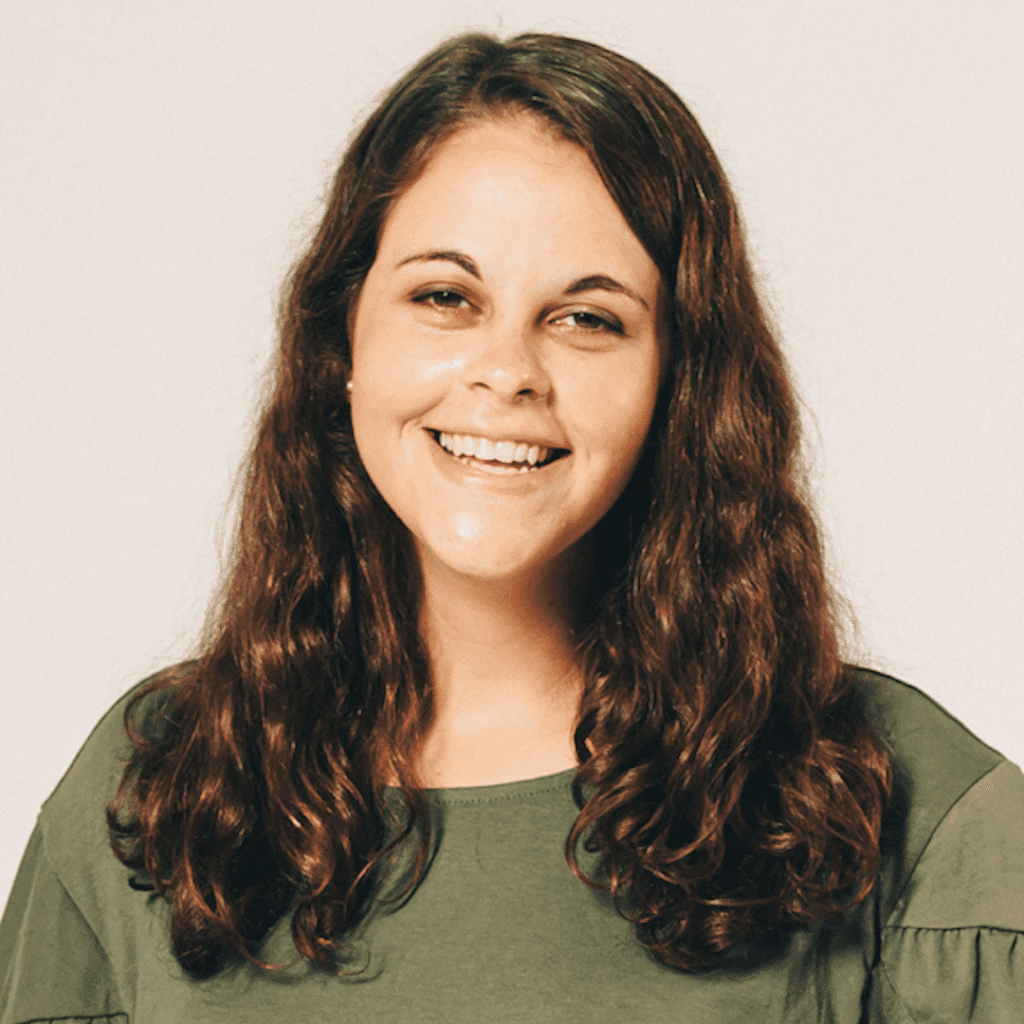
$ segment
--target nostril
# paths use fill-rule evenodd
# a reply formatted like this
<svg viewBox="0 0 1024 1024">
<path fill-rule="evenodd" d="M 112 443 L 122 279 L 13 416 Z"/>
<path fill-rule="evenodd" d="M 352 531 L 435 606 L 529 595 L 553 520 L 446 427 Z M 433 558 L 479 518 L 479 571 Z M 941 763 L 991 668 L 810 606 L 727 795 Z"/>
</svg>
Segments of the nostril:
<svg viewBox="0 0 1024 1024">
<path fill-rule="evenodd" d="M 516 394 L 515 398 L 525 401 L 532 401 L 540 399 L 541 397 L 540 393 L 534 388 L 522 388 Z"/>
</svg>

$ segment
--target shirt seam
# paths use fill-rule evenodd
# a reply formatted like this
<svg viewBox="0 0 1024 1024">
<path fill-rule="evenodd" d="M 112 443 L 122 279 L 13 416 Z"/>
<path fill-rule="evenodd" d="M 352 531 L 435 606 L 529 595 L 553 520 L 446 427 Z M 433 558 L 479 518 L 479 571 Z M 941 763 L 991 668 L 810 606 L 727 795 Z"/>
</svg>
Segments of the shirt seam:
<svg viewBox="0 0 1024 1024">
<path fill-rule="evenodd" d="M 1008 758 L 1003 757 L 998 763 L 992 766 L 969 785 L 952 801 L 943 815 L 938 819 L 921 849 L 898 892 L 894 895 L 889 913 L 883 928 L 894 927 L 887 924 L 897 912 L 900 904 L 925 854 L 939 830 L 960 802 L 991 773 L 1005 764 L 1010 763 Z"/>
<path fill-rule="evenodd" d="M 56 1024 L 63 1021 L 81 1021 L 85 1022 L 108 1021 L 123 1018 L 125 1024 L 129 1021 L 129 1015 L 124 1011 L 119 1011 L 109 1014 L 76 1015 L 53 1017 L 37 1017 L 15 1022 L 15 1024 Z"/>
<path fill-rule="evenodd" d="M 125 1003 L 113 959 L 97 932 L 60 876 L 48 851 L 48 840 L 45 830 L 42 830 L 41 856 L 46 860 L 46 865 L 67 898 L 75 908 L 102 952 L 109 966 L 111 977 L 119 1003 L 124 1007 Z M 35 1018 L 23 1024 L 31 1024 L 35 1021 L 113 1019 L 119 1015 L 124 1017 L 126 1022 L 130 1019 L 126 1010 L 104 1015 L 84 1015 L 50 1018 Z"/>
<path fill-rule="evenodd" d="M 945 927 L 941 927 L 921 925 L 893 925 L 885 924 L 882 930 L 894 932 L 901 931 L 905 932 L 912 931 L 947 932 L 970 931 L 980 931 L 1001 932 L 1010 935 L 1024 935 L 1024 929 L 1006 927 L 990 925 L 960 925 Z"/>
<path fill-rule="evenodd" d="M 916 1024 L 917 1019 L 904 1001 L 900 992 L 885 966 L 884 961 L 880 961 L 877 968 L 884 982 L 888 987 L 906 1019 Z"/>
</svg>

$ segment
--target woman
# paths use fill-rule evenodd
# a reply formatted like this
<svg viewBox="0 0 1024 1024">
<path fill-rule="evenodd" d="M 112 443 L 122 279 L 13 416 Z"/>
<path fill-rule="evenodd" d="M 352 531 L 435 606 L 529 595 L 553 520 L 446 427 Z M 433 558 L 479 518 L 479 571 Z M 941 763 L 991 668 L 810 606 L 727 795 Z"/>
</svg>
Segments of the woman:
<svg viewBox="0 0 1024 1024">
<path fill-rule="evenodd" d="M 1011 1019 L 1023 1009 L 1012 966 L 1024 917 L 1013 832 L 1024 818 L 1021 773 L 919 693 L 891 679 L 843 667 L 815 523 L 799 483 L 795 399 L 751 282 L 734 203 L 717 160 L 688 110 L 664 84 L 627 59 L 581 41 L 530 34 L 506 42 L 470 35 L 440 46 L 397 84 L 348 148 L 320 231 L 295 271 L 284 309 L 277 383 L 253 448 L 233 568 L 200 657 L 136 688 L 99 725 L 41 814 L 3 920 L 4 1022 L 80 1017 L 148 1022 L 227 1020 L 663 1021 Z"/>
</svg>

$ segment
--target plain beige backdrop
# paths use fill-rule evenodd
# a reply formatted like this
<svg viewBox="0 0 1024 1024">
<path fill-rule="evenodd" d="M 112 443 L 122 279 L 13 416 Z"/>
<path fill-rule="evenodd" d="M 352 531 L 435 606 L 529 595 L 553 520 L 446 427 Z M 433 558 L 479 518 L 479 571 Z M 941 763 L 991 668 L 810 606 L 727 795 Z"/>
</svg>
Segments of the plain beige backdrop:
<svg viewBox="0 0 1024 1024">
<path fill-rule="evenodd" d="M 550 31 L 590 38 L 636 58 L 669 82 L 689 103 L 719 152 L 739 196 L 755 263 L 806 404 L 808 444 L 836 577 L 860 614 L 860 659 L 924 688 L 991 745 L 1024 763 L 1021 684 L 1024 323 L 1022 4 L 861 0 L 844 2 L 474 0 L 470 2 L 262 2 L 10 0 L 0 6 L 0 385 L 2 550 L 0 895 L 6 894 L 37 812 L 99 716 L 135 680 L 189 653 L 217 574 L 231 481 L 245 449 L 271 351 L 280 284 L 319 217 L 325 188 L 352 130 L 396 77 L 439 40 L 462 30 Z"/>
</svg>

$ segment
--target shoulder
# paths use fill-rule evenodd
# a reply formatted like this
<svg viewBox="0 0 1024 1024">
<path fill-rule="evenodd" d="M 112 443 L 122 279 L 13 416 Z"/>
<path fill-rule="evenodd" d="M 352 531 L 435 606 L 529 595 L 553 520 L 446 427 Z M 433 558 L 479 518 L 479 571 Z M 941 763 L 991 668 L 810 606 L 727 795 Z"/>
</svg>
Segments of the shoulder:
<svg viewBox="0 0 1024 1024">
<path fill-rule="evenodd" d="M 98 843 L 109 849 L 104 811 L 116 793 L 132 750 L 125 727 L 124 716 L 130 702 L 142 691 L 163 678 L 176 677 L 190 662 L 160 672 L 143 680 L 124 694 L 99 720 L 52 793 L 44 803 L 39 816 L 39 825 L 46 853 L 58 875 L 64 877 L 62 869 L 78 867 L 96 857 Z M 162 688 L 145 694 L 132 709 L 132 719 L 143 732 L 147 732 L 166 701 L 170 689 Z"/>
<path fill-rule="evenodd" d="M 932 699 L 909 685 L 876 673 L 857 670 L 855 688 L 865 716 L 889 749 L 894 771 L 894 799 L 882 839 L 883 862 L 877 897 L 879 982 L 872 995 L 885 1009 L 885 1019 L 986 1020 L 1024 1019 L 1024 987 L 1013 979 L 1024 974 L 1024 962 L 1014 965 L 1024 951 L 1024 859 L 1024 776 L 1018 767 L 980 740 Z"/>
<path fill-rule="evenodd" d="M 977 737 L 933 699 L 914 687 L 886 675 L 857 668 L 853 672 L 854 694 L 863 716 L 886 747 L 892 764 L 894 777 L 893 801 L 883 838 L 883 852 L 893 870 L 889 882 L 893 887 L 890 903 L 894 902 L 936 829 L 960 799 L 990 773 L 1007 762 L 1005 757 Z"/>
<path fill-rule="evenodd" d="M 960 789 L 961 793 L 980 777 L 1005 760 L 1004 756 L 983 742 L 933 699 L 917 688 L 881 673 L 861 668 L 853 668 L 852 673 L 855 692 L 863 714 L 889 748 L 896 771 L 917 783 L 920 797 L 928 797 Z M 924 777 L 920 775 L 923 768 L 929 769 Z M 935 757 L 938 750 L 942 751 L 942 758 Z"/>
<path fill-rule="evenodd" d="M 0 927 L 0 959 L 9 960 L 9 969 L 0 971 L 0 1000 L 9 1010 L 3 1019 L 120 1019 L 121 1006 L 132 1003 L 140 954 L 148 949 L 154 914 L 160 916 L 145 893 L 134 892 L 128 883 L 132 873 L 113 855 L 106 822 L 106 808 L 117 792 L 132 750 L 124 722 L 125 711 L 139 695 L 131 710 L 133 723 L 147 736 L 159 723 L 159 713 L 170 690 L 166 687 L 139 694 L 152 684 L 187 674 L 187 666 L 180 666 L 143 681 L 123 695 L 98 722 L 43 807 L 22 861 Z"/>
<path fill-rule="evenodd" d="M 914 687 L 881 673 L 859 668 L 853 670 L 853 692 L 861 713 L 886 747 L 893 767 L 894 783 L 893 799 L 882 837 L 883 871 L 880 881 L 880 907 L 886 913 L 891 911 L 940 825 L 960 801 L 1000 766 L 1006 766 L 995 778 L 1011 777 L 1016 768 L 1001 754 L 983 742 L 933 699 Z"/>
<path fill-rule="evenodd" d="M 1024 926 L 1024 902 L 997 911 L 999 884 L 1018 887 L 1024 876 L 1017 850 L 1024 848 L 1024 780 L 1020 768 L 981 740 L 931 698 L 914 687 L 878 673 L 857 670 L 856 682 L 865 715 L 889 750 L 894 772 L 894 799 L 886 831 L 889 854 L 898 854 L 899 868 L 894 877 L 892 897 L 885 909 L 892 920 L 904 919 L 912 896 L 917 911 L 923 910 L 924 879 L 943 889 L 941 914 L 928 917 L 948 926 L 1003 921 Z M 988 912 L 979 916 L 980 907 L 989 906 Z"/>
</svg>

